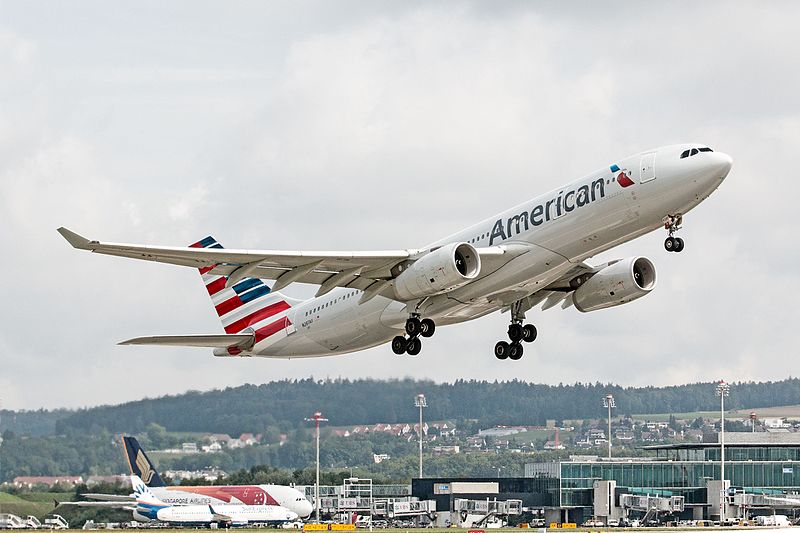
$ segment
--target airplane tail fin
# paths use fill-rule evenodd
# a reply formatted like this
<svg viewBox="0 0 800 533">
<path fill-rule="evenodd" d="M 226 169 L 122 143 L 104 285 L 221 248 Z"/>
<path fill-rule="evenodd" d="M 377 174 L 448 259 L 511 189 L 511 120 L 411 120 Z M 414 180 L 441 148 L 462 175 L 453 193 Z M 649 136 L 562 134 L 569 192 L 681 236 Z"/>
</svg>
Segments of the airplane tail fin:
<svg viewBox="0 0 800 533">
<path fill-rule="evenodd" d="M 134 496 L 138 505 L 161 507 L 167 506 L 167 504 L 155 496 L 149 488 L 139 476 L 132 474 L 131 477 L 131 483 Z"/>
<path fill-rule="evenodd" d="M 298 301 L 289 298 L 279 292 L 274 292 L 259 278 L 245 277 L 226 287 L 229 279 L 225 276 L 213 274 L 213 266 L 199 269 L 200 274 L 217 313 L 227 335 L 252 332 L 256 343 L 292 325 L 285 313 Z M 223 248 L 212 236 L 210 236 L 190 245 L 197 248 Z M 235 345 L 227 348 L 228 355 L 238 355 L 242 350 Z"/>
<path fill-rule="evenodd" d="M 125 436 L 123 438 L 126 454 L 132 477 L 139 479 L 147 486 L 152 487 L 162 487 L 166 485 L 158 473 L 155 467 L 143 450 L 135 437 Z"/>
</svg>

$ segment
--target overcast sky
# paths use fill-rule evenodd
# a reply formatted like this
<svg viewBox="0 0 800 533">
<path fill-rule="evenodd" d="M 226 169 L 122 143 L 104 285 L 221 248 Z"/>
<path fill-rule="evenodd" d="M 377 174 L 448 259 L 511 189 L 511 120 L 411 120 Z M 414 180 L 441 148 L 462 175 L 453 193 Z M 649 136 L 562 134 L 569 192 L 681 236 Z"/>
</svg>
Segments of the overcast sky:
<svg viewBox="0 0 800 533">
<path fill-rule="evenodd" d="M 77 407 L 293 377 L 413 377 L 447 381 L 462 378 L 659 385 L 718 379 L 765 380 L 798 375 L 800 260 L 797 169 L 800 150 L 800 47 L 798 2 L 227 2 L 0 2 L 0 245 L 2 252 L 0 331 L 0 397 L 5 408 Z M 505 335 L 507 315 L 496 314 L 465 325 L 440 328 L 417 359 L 393 356 L 389 345 L 350 355 L 307 360 L 217 359 L 208 350 L 115 346 L 118 341 L 139 335 L 222 332 L 196 271 L 74 251 L 54 230 L 63 225 L 94 239 L 184 246 L 210 234 L 228 247 L 282 249 L 388 249 L 417 247 L 633 153 L 676 142 L 703 142 L 734 157 L 732 174 L 712 197 L 685 218 L 683 254 L 665 253 L 661 230 L 591 260 L 595 262 L 641 253 L 656 263 L 660 284 L 648 297 L 619 308 L 587 314 L 556 309 L 528 313 L 541 332 L 520 362 L 496 361 L 492 346 Z M 313 294 L 315 287 L 291 286 L 284 292 L 301 298 Z"/>
</svg>

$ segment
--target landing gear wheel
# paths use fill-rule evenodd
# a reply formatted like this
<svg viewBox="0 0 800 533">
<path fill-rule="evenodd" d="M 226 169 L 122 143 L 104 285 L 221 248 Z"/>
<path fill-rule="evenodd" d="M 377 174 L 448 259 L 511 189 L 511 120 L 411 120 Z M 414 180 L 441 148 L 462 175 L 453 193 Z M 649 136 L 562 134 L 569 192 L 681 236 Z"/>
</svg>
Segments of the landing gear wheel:
<svg viewBox="0 0 800 533">
<path fill-rule="evenodd" d="M 678 245 L 675 237 L 669 237 L 665 240 L 664 244 L 665 250 L 669 252 L 675 251 Z"/>
<path fill-rule="evenodd" d="M 419 318 L 412 316 L 406 321 L 405 328 L 406 333 L 411 337 L 415 337 L 419 334 L 422 327 Z"/>
<path fill-rule="evenodd" d="M 393 352 L 397 355 L 402 355 L 406 352 L 408 341 L 402 336 L 395 336 L 391 344 Z"/>
<path fill-rule="evenodd" d="M 518 342 L 510 343 L 508 357 L 512 360 L 518 360 L 522 357 L 523 353 L 523 346 Z"/>
<path fill-rule="evenodd" d="M 427 338 L 433 336 L 435 329 L 435 324 L 433 320 L 427 318 L 420 321 L 421 326 L 420 331 L 420 335 Z"/>
<path fill-rule="evenodd" d="M 422 343 L 418 337 L 414 337 L 409 340 L 407 345 L 406 352 L 411 356 L 417 356 L 420 352 L 422 347 Z"/>
<path fill-rule="evenodd" d="M 523 328 L 523 334 L 522 339 L 526 342 L 533 342 L 537 337 L 537 330 L 535 326 L 531 324 L 526 324 Z"/>
<path fill-rule="evenodd" d="M 508 331 L 508 335 L 509 339 L 513 342 L 517 342 L 523 338 L 523 326 L 518 323 L 513 323 L 509 325 Z"/>
<path fill-rule="evenodd" d="M 683 239 L 678 237 L 673 239 L 676 241 L 676 245 L 674 250 L 675 252 L 679 252 L 683 251 L 684 247 L 684 241 Z"/>
<path fill-rule="evenodd" d="M 510 346 L 508 342 L 504 341 L 499 341 L 495 346 L 494 352 L 497 359 L 503 360 L 509 357 Z"/>
</svg>

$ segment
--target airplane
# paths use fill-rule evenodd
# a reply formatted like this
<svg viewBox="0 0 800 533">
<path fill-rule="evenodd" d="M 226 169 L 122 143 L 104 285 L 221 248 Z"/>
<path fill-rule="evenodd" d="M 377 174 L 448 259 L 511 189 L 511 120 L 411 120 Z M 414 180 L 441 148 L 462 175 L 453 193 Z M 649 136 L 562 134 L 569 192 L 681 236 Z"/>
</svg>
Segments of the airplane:
<svg viewBox="0 0 800 533">
<path fill-rule="evenodd" d="M 293 487 L 281 485 L 218 485 L 196 486 L 167 486 L 138 442 L 134 437 L 126 436 L 123 439 L 131 474 L 140 478 L 159 499 L 169 504 L 220 504 L 237 503 L 249 506 L 277 506 L 288 509 L 301 518 L 307 518 L 313 510 L 313 506 L 300 491 Z"/>
<path fill-rule="evenodd" d="M 275 506 L 287 509 L 295 513 L 301 518 L 307 518 L 312 514 L 313 506 L 297 488 L 283 485 L 228 485 L 168 486 L 163 480 L 136 438 L 124 435 L 123 441 L 130 473 L 142 480 L 154 495 L 166 504 L 179 505 L 200 505 L 239 504 L 249 506 Z M 73 505 L 81 507 L 116 507 L 130 510 L 135 501 L 134 495 L 130 496 L 96 493 L 86 493 L 81 495 L 95 501 L 61 502 L 60 505 Z"/>
<path fill-rule="evenodd" d="M 212 504 L 202 505 L 171 505 L 156 497 L 153 493 L 137 475 L 131 475 L 131 481 L 136 502 L 136 507 L 133 513 L 134 519 L 142 521 L 158 521 L 176 525 L 209 525 L 214 524 L 228 526 L 240 526 L 252 524 L 263 524 L 278 525 L 297 520 L 298 516 L 295 512 L 279 506 L 267 505 Z"/>
<path fill-rule="evenodd" d="M 716 190 L 731 170 L 732 158 L 703 144 L 691 143 L 661 147 L 611 162 L 608 166 L 418 249 L 371 251 L 290 251 L 225 249 L 209 236 L 185 248 L 93 241 L 62 227 L 57 230 L 75 248 L 103 254 L 198 268 L 224 330 L 224 334 L 149 336 L 130 339 L 119 344 L 206 347 L 216 356 L 256 356 L 274 358 L 314 357 L 350 353 L 390 342 L 394 354 L 417 356 L 422 348 L 421 338 L 431 337 L 437 327 L 469 321 L 497 311 L 509 312 L 508 340 L 497 341 L 493 354 L 499 359 L 519 360 L 523 354 L 523 342 L 534 342 L 538 333 L 534 324 L 525 324 L 526 312 L 541 304 L 541 309 L 574 307 L 584 313 L 625 304 L 649 294 L 656 286 L 656 267 L 647 257 L 630 257 L 592 266 L 586 259 L 662 227 L 668 234 L 663 246 L 669 252 L 682 252 L 686 242 L 675 234 L 682 226 L 684 216 Z M 289 298 L 278 291 L 295 282 L 320 285 L 315 297 L 303 301 Z M 261 280 L 275 280 L 271 288 Z"/>
</svg>

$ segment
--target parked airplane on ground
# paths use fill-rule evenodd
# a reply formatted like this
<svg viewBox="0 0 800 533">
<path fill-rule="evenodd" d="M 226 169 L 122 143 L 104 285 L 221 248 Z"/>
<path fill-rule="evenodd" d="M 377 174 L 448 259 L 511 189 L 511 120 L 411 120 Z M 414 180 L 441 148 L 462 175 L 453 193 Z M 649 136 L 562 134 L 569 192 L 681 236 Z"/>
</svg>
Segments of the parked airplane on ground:
<svg viewBox="0 0 800 533">
<path fill-rule="evenodd" d="M 277 525 L 297 520 L 298 516 L 295 512 L 279 506 L 269 505 L 212 504 L 202 505 L 171 505 L 156 497 L 138 476 L 132 474 L 131 481 L 136 502 L 136 507 L 133 513 L 135 519 L 143 521 L 155 520 L 174 525 L 208 525 L 215 524 L 229 526 L 256 524 L 264 524 Z"/>
<path fill-rule="evenodd" d="M 657 285 L 654 263 L 643 257 L 632 257 L 590 267 L 584 260 L 661 227 L 668 231 L 665 250 L 681 252 L 685 241 L 673 235 L 682 225 L 683 216 L 709 196 L 729 174 L 732 158 L 698 143 L 663 147 L 618 160 L 607 167 L 419 249 L 366 252 L 308 252 L 260 250 L 226 250 L 210 236 L 188 247 L 172 247 L 107 243 L 87 239 L 64 228 L 58 230 L 73 247 L 105 254 L 198 268 L 226 334 L 138 337 L 120 344 L 212 347 L 216 356 L 308 357 L 341 354 L 365 349 L 390 341 L 395 354 L 419 355 L 422 337 L 430 337 L 438 326 L 465 322 L 499 310 L 510 311 L 509 340 L 495 344 L 496 358 L 517 360 L 524 354 L 521 341 L 532 342 L 537 336 L 536 327 L 524 322 L 526 312 L 541 303 L 544 310 L 559 304 L 587 312 L 621 305 L 646 295 Z M 304 301 L 291 299 L 277 292 L 293 282 L 321 285 L 315 297 Z M 271 289 L 261 279 L 276 280 Z"/>
<path fill-rule="evenodd" d="M 166 504 L 177 505 L 202 505 L 237 504 L 252 506 L 277 506 L 288 509 L 302 518 L 309 517 L 314 507 L 300 491 L 293 487 L 282 485 L 226 485 L 170 486 L 166 485 L 148 456 L 134 437 L 124 436 L 123 440 L 130 473 L 143 481 L 158 499 Z M 129 509 L 135 504 L 134 497 L 109 494 L 87 493 L 83 497 L 100 501 L 62 502 L 61 505 L 73 505 L 85 507 L 109 507 Z"/>
<path fill-rule="evenodd" d="M 290 510 L 300 517 L 307 518 L 314 508 L 301 492 L 293 487 L 281 485 L 216 485 L 194 486 L 167 486 L 135 438 L 127 436 L 123 438 L 127 457 L 132 475 L 139 476 L 159 499 L 168 504 L 214 505 L 235 503 L 250 506 L 279 506 Z"/>
</svg>

